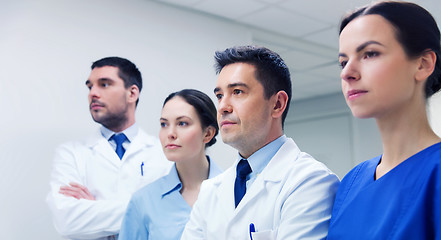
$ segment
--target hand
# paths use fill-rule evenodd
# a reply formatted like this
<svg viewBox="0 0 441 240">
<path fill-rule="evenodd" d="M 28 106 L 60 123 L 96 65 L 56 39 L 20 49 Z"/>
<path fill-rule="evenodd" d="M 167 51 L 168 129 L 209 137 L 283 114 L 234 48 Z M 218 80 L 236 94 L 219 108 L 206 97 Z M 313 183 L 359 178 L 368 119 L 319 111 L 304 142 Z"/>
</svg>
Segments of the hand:
<svg viewBox="0 0 441 240">
<path fill-rule="evenodd" d="M 68 184 L 71 186 L 61 186 L 59 192 L 59 193 L 69 197 L 73 197 L 77 199 L 84 199 L 91 200 L 95 200 L 95 198 L 89 191 L 86 187 L 81 185 L 73 182 Z"/>
</svg>

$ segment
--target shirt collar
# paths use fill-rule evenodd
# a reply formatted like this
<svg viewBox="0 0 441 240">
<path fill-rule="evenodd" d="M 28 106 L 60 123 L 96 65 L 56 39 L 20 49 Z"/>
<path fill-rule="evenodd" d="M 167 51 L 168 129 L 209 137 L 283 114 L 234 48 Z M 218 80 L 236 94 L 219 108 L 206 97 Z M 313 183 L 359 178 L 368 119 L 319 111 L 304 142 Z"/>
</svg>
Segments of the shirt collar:
<svg viewBox="0 0 441 240">
<path fill-rule="evenodd" d="M 182 188 L 182 184 L 179 178 L 176 167 L 176 163 L 174 163 L 168 175 L 165 176 L 165 185 L 163 189 L 164 190 L 162 196 L 163 197 L 168 194 L 169 194 L 174 191 L 180 191 Z M 214 177 L 220 174 L 222 171 L 209 157 L 207 154 L 207 158 L 210 164 L 209 165 L 209 173 L 208 177 L 209 179 Z"/>
<path fill-rule="evenodd" d="M 285 135 L 283 135 L 269 143 L 254 153 L 247 159 L 250 166 L 252 170 L 252 174 L 257 174 L 261 172 L 268 164 L 273 157 L 283 144 L 286 142 L 287 138 Z M 242 159 L 242 158 L 239 153 L 239 160 Z"/>
<path fill-rule="evenodd" d="M 163 192 L 162 197 L 163 197 L 174 191 L 180 191 L 182 187 L 182 184 L 179 178 L 176 167 L 176 163 L 174 163 L 172 168 L 170 170 L 169 174 L 165 176 L 164 181 L 165 185 L 163 189 Z"/>
<path fill-rule="evenodd" d="M 136 122 L 134 124 L 130 126 L 130 127 L 122 131 L 126 136 L 129 142 L 132 142 L 138 133 L 139 128 Z M 108 140 L 116 133 L 102 125 L 100 129 L 102 136 Z"/>
</svg>

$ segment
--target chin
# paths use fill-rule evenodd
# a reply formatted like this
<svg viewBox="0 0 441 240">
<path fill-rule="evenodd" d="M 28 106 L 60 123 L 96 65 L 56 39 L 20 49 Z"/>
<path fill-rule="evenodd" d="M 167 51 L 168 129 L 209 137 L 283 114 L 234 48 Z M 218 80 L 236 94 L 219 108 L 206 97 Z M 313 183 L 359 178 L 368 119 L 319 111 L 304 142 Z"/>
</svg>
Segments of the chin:
<svg viewBox="0 0 441 240">
<path fill-rule="evenodd" d="M 371 114 L 370 114 L 366 112 L 352 110 L 352 115 L 357 118 L 362 119 L 372 118 Z"/>
</svg>

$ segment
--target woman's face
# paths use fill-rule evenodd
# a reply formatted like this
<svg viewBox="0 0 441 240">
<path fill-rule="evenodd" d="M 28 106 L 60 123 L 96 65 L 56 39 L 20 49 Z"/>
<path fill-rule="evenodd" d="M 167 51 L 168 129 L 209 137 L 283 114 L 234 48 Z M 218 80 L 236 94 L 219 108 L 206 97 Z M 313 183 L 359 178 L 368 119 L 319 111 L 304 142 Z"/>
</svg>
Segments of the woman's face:
<svg viewBox="0 0 441 240">
<path fill-rule="evenodd" d="M 394 27 L 385 19 L 379 15 L 365 15 L 357 18 L 351 21 L 343 30 L 340 35 L 340 40 L 339 61 L 342 67 L 341 75 L 342 83 L 342 91 L 345 97 L 347 103 L 355 117 L 364 118 L 372 117 L 377 118 L 384 117 L 393 112 L 406 109 L 413 100 L 420 96 L 416 87 L 415 73 L 418 68 L 418 64 L 417 60 L 412 60 L 408 58 L 402 46 L 396 38 Z"/>
<path fill-rule="evenodd" d="M 205 154 L 205 144 L 207 141 L 205 137 L 206 131 L 202 129 L 202 125 L 194 107 L 186 102 L 183 98 L 177 96 L 168 101 L 164 106 L 161 113 L 160 123 L 161 127 L 159 134 L 159 137 L 165 154 L 168 160 L 176 162 L 179 162 L 198 157 Z"/>
</svg>

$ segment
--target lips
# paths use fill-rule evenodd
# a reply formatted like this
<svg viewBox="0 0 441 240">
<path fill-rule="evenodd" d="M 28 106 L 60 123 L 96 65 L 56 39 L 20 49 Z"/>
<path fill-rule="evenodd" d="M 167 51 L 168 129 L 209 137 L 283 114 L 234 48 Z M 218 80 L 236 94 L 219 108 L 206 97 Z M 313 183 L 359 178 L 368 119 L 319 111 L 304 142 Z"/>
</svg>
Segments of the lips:
<svg viewBox="0 0 441 240">
<path fill-rule="evenodd" d="M 224 120 L 220 122 L 220 127 L 226 126 L 230 126 L 234 124 L 235 124 L 237 123 L 229 120 Z"/>
<path fill-rule="evenodd" d="M 369 91 L 364 90 L 360 90 L 356 89 L 354 90 L 349 90 L 347 93 L 347 98 L 348 100 L 352 100 L 357 98 L 367 93 Z"/>
<path fill-rule="evenodd" d="M 174 144 L 168 144 L 164 147 L 167 149 L 176 149 L 182 147 L 180 145 Z"/>
<path fill-rule="evenodd" d="M 98 110 L 104 107 L 104 104 L 101 103 L 96 101 L 92 101 L 92 103 L 90 105 L 90 110 Z"/>
</svg>

